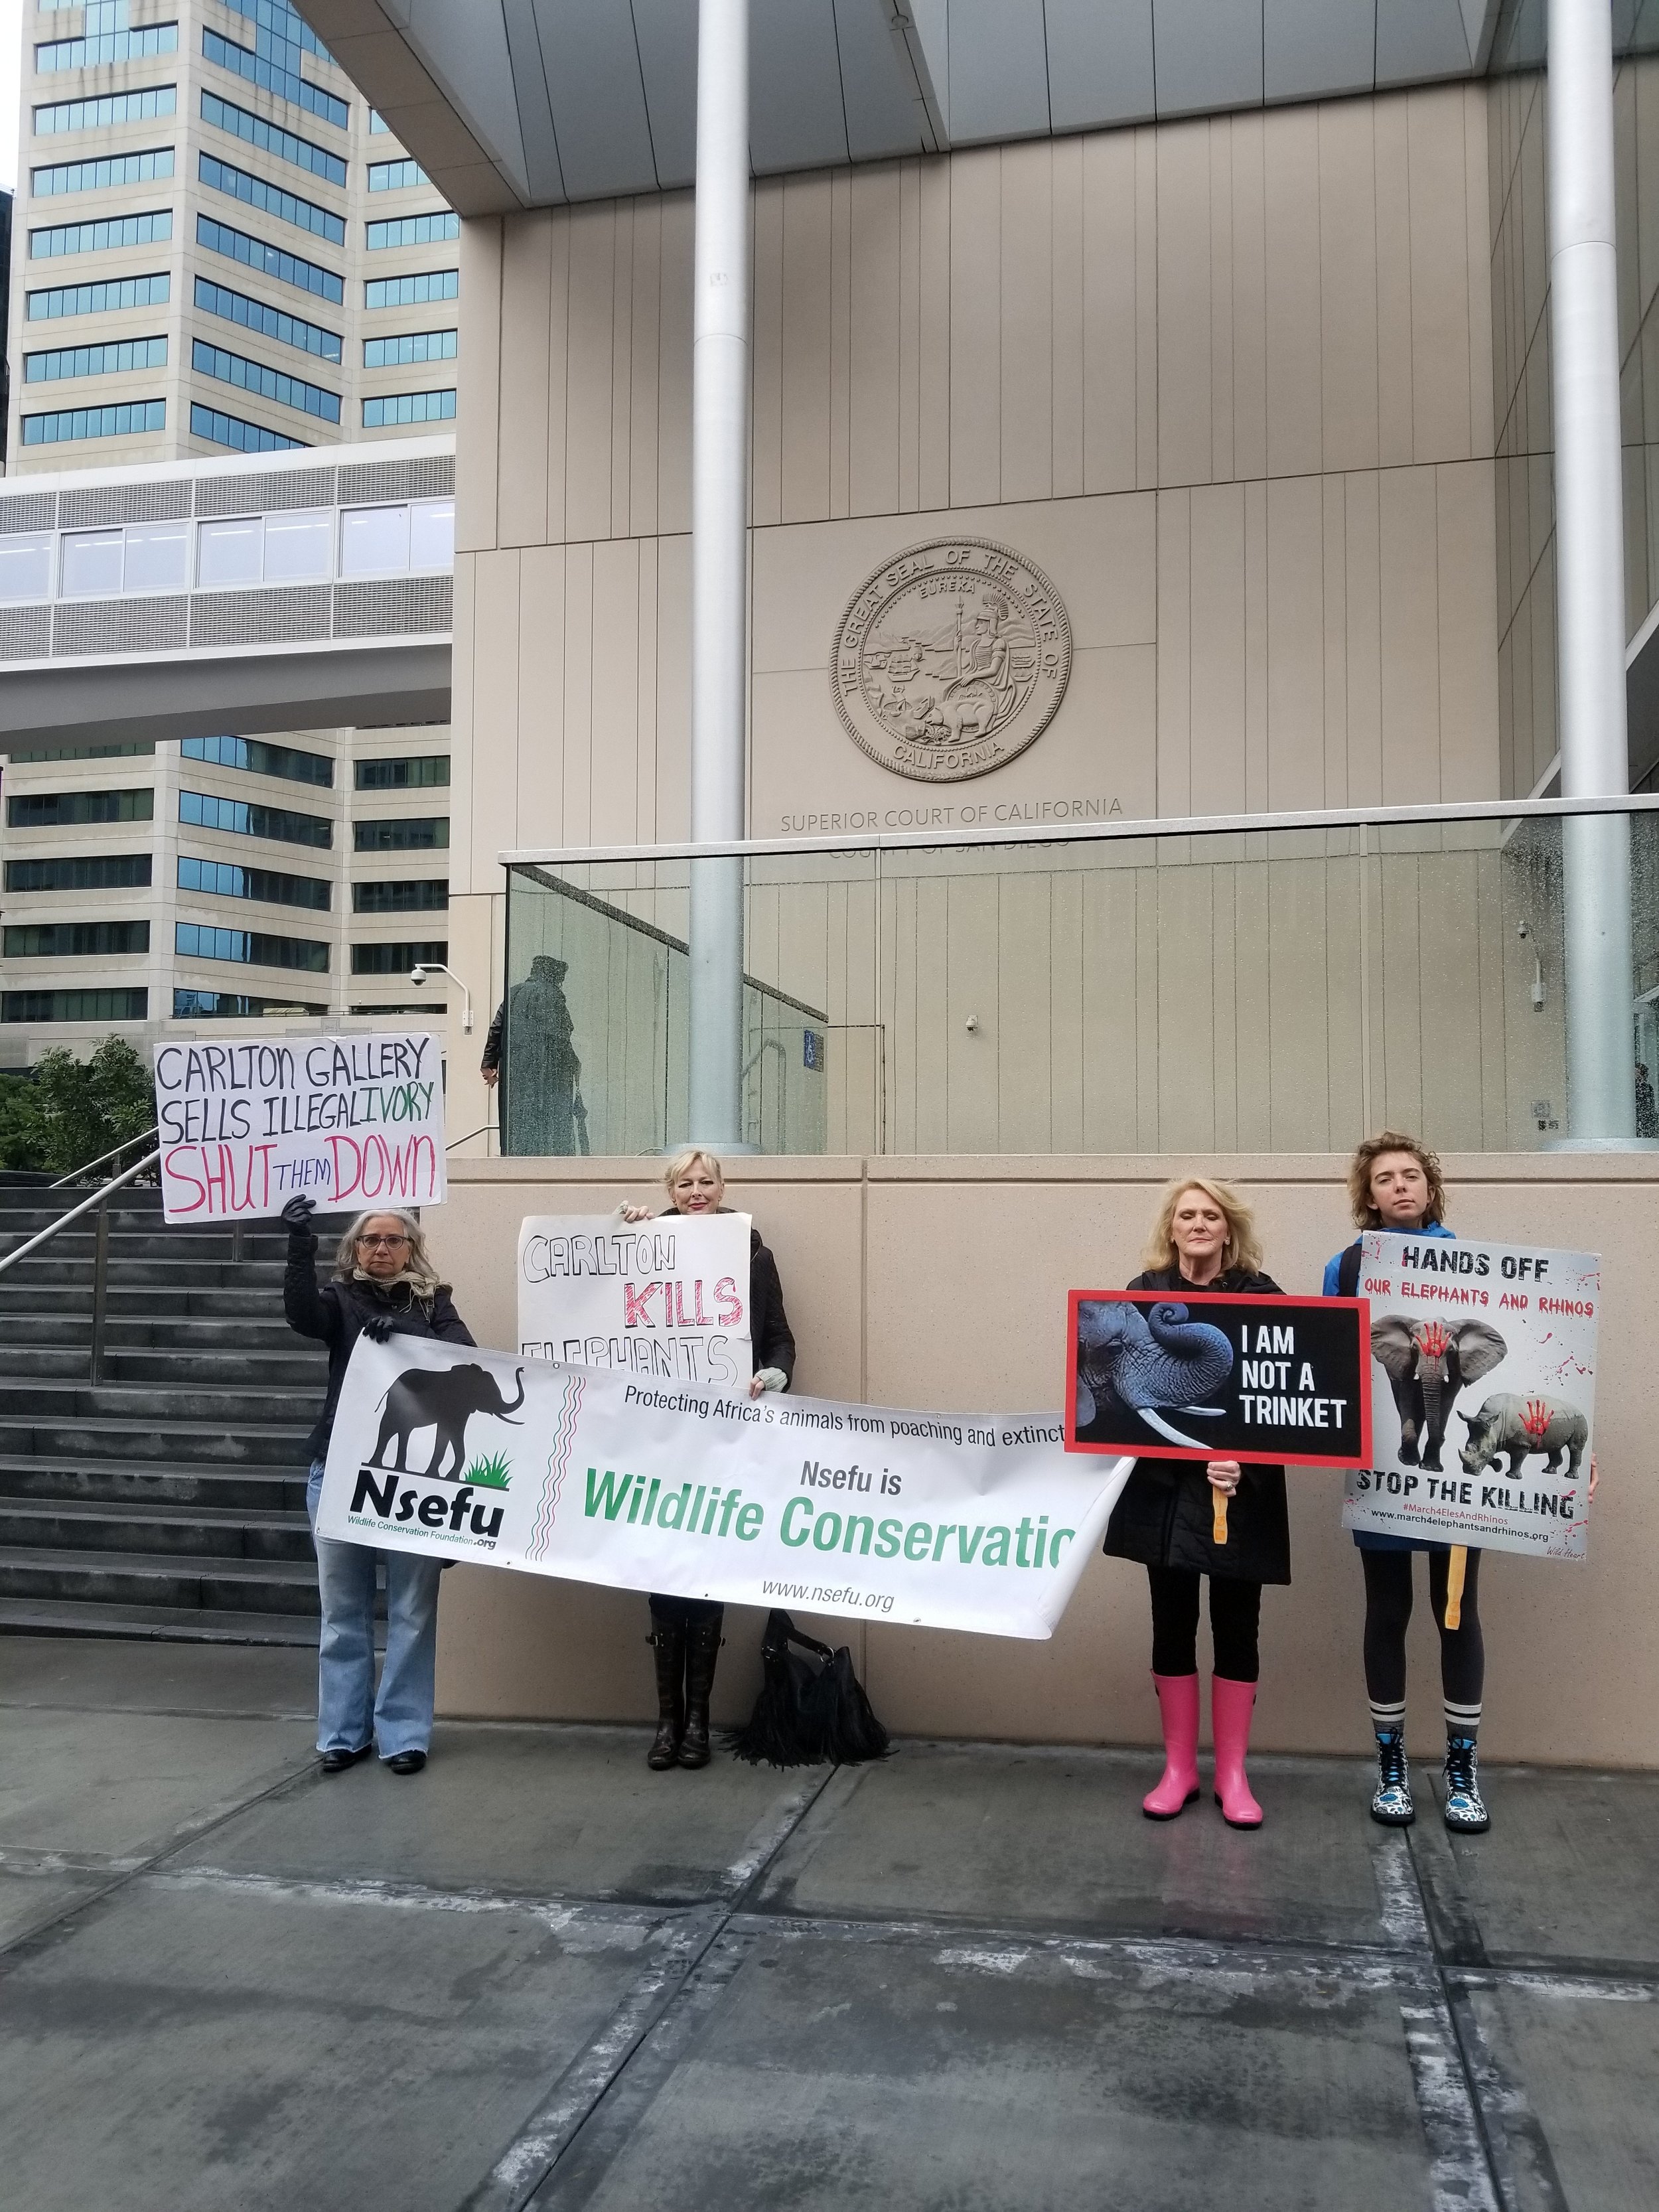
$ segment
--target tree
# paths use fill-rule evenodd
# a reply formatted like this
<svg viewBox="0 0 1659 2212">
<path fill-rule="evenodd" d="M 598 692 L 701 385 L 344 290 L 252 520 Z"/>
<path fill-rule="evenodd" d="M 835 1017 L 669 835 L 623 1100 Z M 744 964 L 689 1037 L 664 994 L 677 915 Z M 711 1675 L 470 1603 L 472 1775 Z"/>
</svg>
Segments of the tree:
<svg viewBox="0 0 1659 2212">
<path fill-rule="evenodd" d="M 44 1141 L 40 1122 L 33 1076 L 20 1073 L 0 1073 L 0 1168 L 13 1170 L 40 1170 L 44 1165 Z"/>
<path fill-rule="evenodd" d="M 155 1124 L 152 1076 L 137 1052 L 124 1040 L 109 1036 L 84 1061 L 64 1047 L 50 1050 L 36 1063 L 23 1117 L 41 1169 L 58 1174 L 70 1173 L 119 1144 L 140 1136 Z"/>
</svg>

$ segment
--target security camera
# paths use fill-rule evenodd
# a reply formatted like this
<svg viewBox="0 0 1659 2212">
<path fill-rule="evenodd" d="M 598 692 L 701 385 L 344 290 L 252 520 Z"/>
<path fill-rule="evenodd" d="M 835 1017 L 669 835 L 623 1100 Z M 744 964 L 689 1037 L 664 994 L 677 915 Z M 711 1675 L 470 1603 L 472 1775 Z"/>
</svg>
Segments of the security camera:
<svg viewBox="0 0 1659 2212">
<path fill-rule="evenodd" d="M 1517 935 L 1522 940 L 1528 939 L 1531 934 L 1528 922 L 1523 920 L 1517 924 Z"/>
<path fill-rule="evenodd" d="M 410 981 L 415 987 L 422 987 L 428 979 L 428 972 L 424 966 L 416 963 L 410 970 Z"/>
</svg>

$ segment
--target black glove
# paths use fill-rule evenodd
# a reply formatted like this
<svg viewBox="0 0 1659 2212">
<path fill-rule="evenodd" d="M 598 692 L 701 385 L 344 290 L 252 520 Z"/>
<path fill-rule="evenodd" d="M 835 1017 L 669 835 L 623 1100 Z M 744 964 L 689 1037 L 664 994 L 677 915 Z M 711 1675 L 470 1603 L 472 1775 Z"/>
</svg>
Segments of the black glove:
<svg viewBox="0 0 1659 2212">
<path fill-rule="evenodd" d="M 387 1315 L 376 1315 L 364 1320 L 361 1326 L 360 1334 L 371 1341 L 379 1344 L 385 1344 L 394 1332 L 393 1318 Z"/>
<path fill-rule="evenodd" d="M 306 1195 L 299 1194 L 289 1200 L 281 1210 L 280 1218 L 288 1226 L 291 1232 L 304 1232 L 309 1231 L 312 1217 L 316 1211 L 314 1201 Z"/>
</svg>

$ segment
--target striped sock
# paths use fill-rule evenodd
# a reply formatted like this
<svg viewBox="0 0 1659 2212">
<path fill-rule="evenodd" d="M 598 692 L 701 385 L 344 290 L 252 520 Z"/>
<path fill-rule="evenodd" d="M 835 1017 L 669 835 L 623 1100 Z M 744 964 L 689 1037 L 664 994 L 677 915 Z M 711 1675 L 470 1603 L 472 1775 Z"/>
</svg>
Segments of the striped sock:
<svg viewBox="0 0 1659 2212">
<path fill-rule="evenodd" d="M 1379 1736 L 1389 1733 L 1403 1731 L 1407 1705 L 1403 1698 L 1396 1703 L 1385 1704 L 1371 1699 L 1370 1706 L 1375 1732 Z"/>
<path fill-rule="evenodd" d="M 1483 1709 L 1480 1701 L 1468 1705 L 1444 1700 L 1444 1714 L 1448 1737 L 1464 1737 L 1473 1741 L 1477 1737 Z"/>
</svg>

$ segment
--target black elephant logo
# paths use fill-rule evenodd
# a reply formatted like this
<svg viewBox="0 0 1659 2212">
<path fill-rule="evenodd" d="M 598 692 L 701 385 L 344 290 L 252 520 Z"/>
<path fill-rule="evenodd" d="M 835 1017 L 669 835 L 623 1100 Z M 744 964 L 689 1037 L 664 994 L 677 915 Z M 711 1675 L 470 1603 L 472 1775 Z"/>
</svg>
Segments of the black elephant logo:
<svg viewBox="0 0 1659 2212">
<path fill-rule="evenodd" d="M 1472 1319 L 1453 1323 L 1389 1314 L 1373 1321 L 1370 1332 L 1372 1353 L 1389 1376 L 1401 1425 L 1399 1463 L 1440 1472 L 1445 1427 L 1458 1393 L 1468 1383 L 1494 1370 L 1506 1356 L 1506 1342 L 1498 1332 L 1482 1321 Z"/>
<path fill-rule="evenodd" d="M 469 1363 L 439 1370 L 412 1368 L 398 1376 L 386 1392 L 379 1437 L 366 1465 L 380 1466 L 388 1443 L 395 1439 L 394 1469 L 405 1473 L 410 1437 L 427 1427 L 436 1431 L 433 1455 L 423 1474 L 433 1480 L 459 1479 L 465 1465 L 465 1430 L 470 1419 L 479 1412 L 516 1425 L 514 1417 L 525 1401 L 523 1369 L 517 1370 L 518 1397 L 509 1402 L 503 1398 L 495 1376 L 483 1365 Z"/>
</svg>

